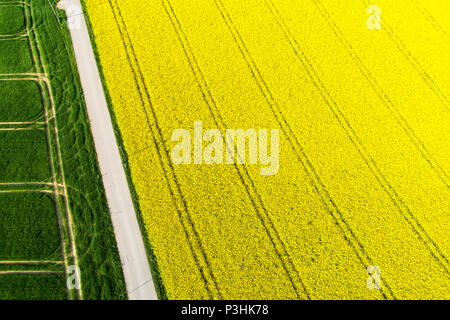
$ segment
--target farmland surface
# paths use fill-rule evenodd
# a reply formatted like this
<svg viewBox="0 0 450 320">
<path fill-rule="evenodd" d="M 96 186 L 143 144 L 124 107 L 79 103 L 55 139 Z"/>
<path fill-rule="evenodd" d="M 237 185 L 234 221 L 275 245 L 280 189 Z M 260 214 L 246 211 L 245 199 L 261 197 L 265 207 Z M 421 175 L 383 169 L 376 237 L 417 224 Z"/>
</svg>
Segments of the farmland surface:
<svg viewBox="0 0 450 320">
<path fill-rule="evenodd" d="M 52 10 L 55 1 L 41 0 L 9 1 L 1 0 L 0 5 L 0 240 L 0 299 L 126 299 L 125 288 L 108 209 L 96 161 L 96 157 L 79 82 L 63 15 Z M 74 274 L 76 266 L 80 273 Z"/>
<path fill-rule="evenodd" d="M 165 0 L 159 1 L 85 0 L 111 106 L 123 146 L 141 218 L 146 231 L 160 295 L 172 299 L 424 299 L 450 298 L 450 4 L 440 0 L 378 0 L 377 4 L 381 9 L 381 29 L 370 29 L 366 25 L 368 1 L 298 0 Z M 267 177 L 260 174 L 261 165 L 174 165 L 170 157 L 173 130 L 182 128 L 193 131 L 194 121 L 202 121 L 204 128 L 280 129 L 280 166 L 277 174 Z M 369 286 L 368 266 L 376 266 L 381 275 L 379 289 Z"/>
</svg>

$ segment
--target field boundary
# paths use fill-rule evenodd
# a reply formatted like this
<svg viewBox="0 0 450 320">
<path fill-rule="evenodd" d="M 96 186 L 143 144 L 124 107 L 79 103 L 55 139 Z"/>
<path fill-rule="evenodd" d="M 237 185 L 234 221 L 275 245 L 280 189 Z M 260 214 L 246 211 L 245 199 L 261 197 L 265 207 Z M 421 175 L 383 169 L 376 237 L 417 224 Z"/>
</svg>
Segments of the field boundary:
<svg viewBox="0 0 450 320">
<path fill-rule="evenodd" d="M 156 294 L 154 290 L 153 283 L 144 244 L 137 219 L 126 176 L 110 117 L 105 95 L 102 90 L 102 84 L 84 17 L 81 11 L 81 24 L 80 29 L 70 29 L 71 36 L 87 108 L 101 172 L 113 223 L 125 278 L 130 299 L 156 299 Z M 78 0 L 74 0 L 63 3 L 66 8 L 72 4 L 82 7 Z M 87 68 L 85 63 L 92 67 Z"/>
<path fill-rule="evenodd" d="M 31 120 L 20 122 L 13 119 L 19 117 L 26 119 L 17 108 L 17 117 L 8 117 L 0 125 L 0 129 L 33 128 L 46 131 L 47 149 L 43 143 L 40 149 L 44 161 L 48 160 L 54 167 L 50 172 L 56 179 L 44 177 L 28 182 L 15 182 L 13 177 L 7 179 L 0 187 L 0 193 L 40 193 L 47 194 L 56 200 L 54 206 L 60 209 L 59 232 L 65 241 L 61 249 L 66 255 L 69 265 L 76 265 L 81 269 L 74 270 L 79 284 L 82 284 L 81 293 L 77 290 L 67 290 L 65 283 L 61 282 L 61 293 L 58 298 L 81 299 L 126 299 L 126 293 L 122 270 L 102 182 L 94 145 L 88 119 L 66 20 L 62 11 L 51 11 L 51 6 L 55 5 L 56 0 L 27 0 L 27 2 L 9 2 L 4 4 L 13 5 L 21 4 L 25 23 L 34 29 L 27 28 L 28 46 L 21 41 L 16 42 L 24 49 L 30 52 L 30 71 L 19 73 L 0 73 L 0 81 L 32 81 L 37 84 L 38 91 L 30 83 L 23 83 L 32 87 L 35 98 L 33 111 L 26 114 Z M 42 264 L 26 268 L 19 264 L 14 264 L 19 269 L 40 269 Z M 14 266 L 7 267 L 9 261 L 5 261 L 1 269 L 6 270 L 14 270 Z M 11 83 L 11 87 L 20 92 L 20 85 Z M 61 256 L 59 250 L 45 260 L 53 259 L 56 255 Z M 17 9 L 17 21 L 22 20 Z M 71 232 L 74 241 L 71 249 Z M 37 105 L 38 98 L 43 104 Z M 13 30 L 7 26 L 4 30 Z M 62 265 L 66 268 L 66 259 Z M 67 169 L 67 177 L 63 171 Z M 70 275 L 74 274 L 72 268 Z M 29 37 L 33 37 L 31 43 Z M 15 9 L 10 10 L 15 13 Z"/>
<path fill-rule="evenodd" d="M 159 269 L 156 256 L 155 255 L 145 227 L 142 213 L 140 209 L 139 198 L 129 169 L 128 152 L 125 150 L 122 135 L 115 115 L 111 97 L 106 81 L 103 69 L 92 26 L 88 11 L 86 5 L 85 0 L 80 0 L 85 18 L 94 53 L 107 103 L 113 127 L 119 147 L 119 150 L 131 194 L 142 235 L 144 239 L 144 243 L 148 258 L 151 268 L 150 268 L 153 278 L 154 285 L 159 299 L 162 300 L 168 300 L 168 298 Z"/>
<path fill-rule="evenodd" d="M 65 271 L 49 271 L 43 270 L 21 271 L 10 270 L 6 271 L 0 271 L 0 274 L 24 274 L 55 273 L 68 275 L 68 267 L 73 261 L 78 265 L 71 234 L 70 217 L 68 226 L 64 215 L 69 215 L 69 207 L 61 208 L 61 197 L 67 204 L 67 195 L 64 177 L 61 172 L 62 164 L 60 160 L 58 134 L 55 116 L 55 108 L 47 72 L 41 57 L 38 37 L 35 29 L 32 9 L 32 5 L 29 0 L 22 2 L 16 2 L 0 3 L 0 7 L 7 5 L 21 7 L 23 11 L 24 25 L 24 33 L 17 35 L 2 35 L 0 41 L 20 38 L 27 41 L 35 72 L 21 73 L 0 74 L 0 81 L 34 81 L 38 84 L 42 103 L 44 121 L 24 122 L 1 122 L 0 131 L 44 130 L 46 134 L 46 139 L 48 160 L 51 176 L 51 182 L 0 182 L 0 193 L 43 193 L 53 195 L 60 240 L 60 248 Z M 42 265 L 47 264 L 45 260 L 41 262 L 37 261 L 1 261 L 0 265 L 21 265 L 25 264 Z M 81 286 L 73 296 L 73 291 L 66 286 L 65 291 L 69 299 L 76 297 L 82 299 Z M 67 251 L 71 246 L 72 252 Z M 57 165 L 54 160 L 58 159 Z"/>
<path fill-rule="evenodd" d="M 35 29 L 31 3 L 27 2 L 28 6 L 24 10 L 26 19 L 29 44 L 36 72 L 40 74 L 38 83 L 41 90 L 44 110 L 44 116 L 46 124 L 46 128 L 49 154 L 50 159 L 49 163 L 52 174 L 53 185 L 52 186 L 54 194 L 56 209 L 60 231 L 61 243 L 61 248 L 65 264 L 65 273 L 68 274 L 68 268 L 71 263 L 69 259 L 70 255 L 67 250 L 68 244 L 67 229 L 66 223 L 61 206 L 60 197 L 66 197 L 66 195 L 61 193 L 58 189 L 57 184 L 58 178 L 63 178 L 58 176 L 56 169 L 57 165 L 61 166 L 61 163 L 56 164 L 55 160 L 58 156 L 57 152 L 52 144 L 57 138 L 56 123 L 54 105 L 49 105 L 49 103 L 47 95 L 51 96 L 52 95 L 51 91 L 45 91 L 50 89 L 48 74 L 45 69 L 45 66 L 40 56 L 40 50 L 37 35 Z M 82 297 L 81 281 L 78 274 L 77 277 L 80 284 L 76 294 L 80 300 Z M 68 294 L 68 298 L 72 297 L 70 288 L 66 287 Z M 52 131 L 50 121 L 53 120 L 53 133 Z M 49 113 L 51 112 L 53 116 L 50 120 Z M 70 246 L 74 246 L 74 244 L 70 242 Z"/>
</svg>

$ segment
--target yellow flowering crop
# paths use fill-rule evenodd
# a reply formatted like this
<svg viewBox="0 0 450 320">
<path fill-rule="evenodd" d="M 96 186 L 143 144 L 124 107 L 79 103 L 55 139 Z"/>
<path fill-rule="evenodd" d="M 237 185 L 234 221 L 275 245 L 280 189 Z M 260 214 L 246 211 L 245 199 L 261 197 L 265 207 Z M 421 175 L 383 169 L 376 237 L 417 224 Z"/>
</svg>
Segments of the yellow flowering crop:
<svg viewBox="0 0 450 320">
<path fill-rule="evenodd" d="M 379 0 L 381 29 L 368 28 L 368 1 L 306 0 L 165 0 L 159 1 L 85 0 L 113 109 L 128 157 L 130 173 L 139 199 L 140 210 L 168 299 L 395 299 L 450 298 L 450 63 L 450 5 L 444 1 L 432 0 L 395 1 Z M 194 121 L 202 121 L 204 128 L 280 129 L 280 166 L 277 175 L 265 176 L 260 174 L 261 165 L 174 165 L 170 153 L 175 144 L 171 139 L 172 131 L 181 128 L 193 131 Z"/>
</svg>

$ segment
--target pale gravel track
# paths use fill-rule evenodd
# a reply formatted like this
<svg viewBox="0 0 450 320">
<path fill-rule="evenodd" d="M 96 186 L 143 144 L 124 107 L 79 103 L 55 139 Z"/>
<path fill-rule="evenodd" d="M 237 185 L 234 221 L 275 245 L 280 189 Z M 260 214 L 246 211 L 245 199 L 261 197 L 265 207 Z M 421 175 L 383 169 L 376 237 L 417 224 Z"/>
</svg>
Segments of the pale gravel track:
<svg viewBox="0 0 450 320">
<path fill-rule="evenodd" d="M 157 297 L 141 232 L 137 219 L 127 180 L 122 163 L 113 127 L 95 58 L 86 23 L 79 0 L 62 0 L 58 6 L 65 9 L 69 18 L 68 25 L 73 26 L 78 23 L 77 27 L 71 27 L 70 31 L 89 117 L 104 185 L 115 233 L 123 270 L 129 299 L 134 300 L 156 300 Z M 73 13 L 75 7 L 79 8 L 79 12 Z"/>
<path fill-rule="evenodd" d="M 32 261 L 14 261 L 10 260 L 12 261 L 0 261 L 0 265 L 32 265 L 51 264 L 64 264 L 64 261 L 54 261 L 46 260 L 38 261 L 40 260 Z"/>
<path fill-rule="evenodd" d="M 61 274 L 64 272 L 60 271 L 41 270 L 34 270 L 32 271 L 0 271 L 0 275 L 16 275 L 27 274 L 31 275 L 36 274 Z"/>
</svg>

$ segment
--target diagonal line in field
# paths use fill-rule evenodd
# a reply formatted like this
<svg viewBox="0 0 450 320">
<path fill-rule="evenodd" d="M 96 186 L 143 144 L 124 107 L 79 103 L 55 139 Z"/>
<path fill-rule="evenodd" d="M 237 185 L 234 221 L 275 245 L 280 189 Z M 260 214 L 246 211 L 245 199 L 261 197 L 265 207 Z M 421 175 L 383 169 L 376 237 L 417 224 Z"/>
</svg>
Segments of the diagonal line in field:
<svg viewBox="0 0 450 320">
<path fill-rule="evenodd" d="M 326 188 L 312 163 L 284 115 L 278 104 L 249 51 L 243 39 L 222 2 L 221 0 L 216 0 L 216 5 L 219 10 L 233 37 L 257 84 L 266 100 L 282 130 L 285 134 L 288 140 L 310 179 L 321 200 L 342 232 L 345 239 L 353 250 L 355 251 L 361 263 L 366 267 L 372 263 L 365 249 L 356 237 L 353 231 L 344 217 Z"/>
<path fill-rule="evenodd" d="M 320 0 L 312 0 L 325 20 L 344 47 L 351 58 L 359 69 L 361 73 L 369 84 L 372 89 L 383 103 L 387 110 L 392 113 L 396 121 L 409 138 L 421 155 L 432 169 L 433 169 L 438 177 L 447 187 L 450 191 L 450 178 L 438 161 L 434 157 L 432 153 L 426 148 L 425 144 L 403 116 L 396 105 L 378 82 L 376 78 L 364 63 L 351 44 L 332 18 Z M 286 34 L 290 43 L 297 55 L 301 52 L 301 56 L 305 56 L 298 43 L 287 26 L 286 24 L 278 13 L 278 15 L 284 28 Z"/>
<path fill-rule="evenodd" d="M 450 111 L 450 100 L 446 95 L 439 87 L 431 76 L 422 65 L 419 61 L 407 47 L 403 42 L 400 37 L 395 34 L 393 29 L 387 21 L 386 18 L 383 18 L 383 26 L 381 30 L 386 33 L 406 59 L 413 67 L 430 89 L 437 97 L 445 108 Z M 361 0 L 366 6 L 370 5 L 369 1 L 365 0 Z"/>
<path fill-rule="evenodd" d="M 410 0 L 411 3 L 415 6 L 417 10 L 427 18 L 433 27 L 441 36 L 446 42 L 449 42 L 450 36 L 448 33 L 439 23 L 429 12 L 421 2 L 420 4 L 420 0 Z"/>
<path fill-rule="evenodd" d="M 330 108 L 341 125 L 345 130 L 348 136 L 359 152 L 377 180 L 396 207 L 398 211 L 404 218 L 410 227 L 422 241 L 425 245 L 430 253 L 440 266 L 446 271 L 447 275 L 450 275 L 449 264 L 448 259 L 434 240 L 428 233 L 414 214 L 379 168 L 376 162 L 366 149 L 366 148 L 333 98 L 329 93 L 325 86 L 312 68 L 311 73 L 321 87 L 324 94 L 324 100 L 326 97 Z M 348 42 L 320 0 L 311 0 L 316 6 L 323 17 L 329 24 L 335 34 L 344 45 Z M 306 55 L 300 56 L 297 51 L 298 58 L 305 61 L 301 63 L 312 65 Z M 446 183 L 445 176 L 442 178 L 438 169 L 439 166 L 436 162 L 434 169 L 438 172 L 438 176 Z M 299 48 L 298 44 L 294 38 L 294 42 L 290 44 L 293 45 L 294 50 Z M 350 46 L 348 50 L 356 58 Z M 362 69 L 363 65 L 362 62 L 358 64 Z M 431 160 L 427 162 L 431 164 Z"/>
<path fill-rule="evenodd" d="M 280 236 L 256 187 L 246 167 L 241 171 L 239 166 L 235 164 L 235 168 L 254 208 L 256 214 L 267 234 L 274 249 L 279 256 L 282 267 L 288 278 L 298 298 L 301 299 L 303 294 L 310 300 L 310 295 L 292 261 L 284 243 Z M 196 79 L 201 92 L 213 118 L 217 126 L 224 132 L 227 127 L 221 115 L 216 102 L 211 92 L 186 35 L 169 0 L 163 0 L 163 4 L 167 14 L 170 19 L 185 54 L 190 67 Z M 296 277 L 300 287 L 294 282 L 293 277 Z"/>
<path fill-rule="evenodd" d="M 147 120 L 157 152 L 159 163 L 162 169 L 175 209 L 177 213 L 193 258 L 205 285 L 206 290 L 211 299 L 215 296 L 206 275 L 211 276 L 213 289 L 221 296 L 217 283 L 213 274 L 194 225 L 191 219 L 186 202 L 170 159 L 169 152 L 161 132 L 148 89 L 147 89 L 141 69 L 137 59 L 133 44 L 127 30 L 117 2 L 115 1 L 117 8 L 117 14 L 111 0 L 109 2 L 121 37 L 130 67 L 133 73 L 135 82 Z M 201 254 L 197 255 L 194 245 L 189 238 L 194 237 L 200 253 Z M 120 18 L 124 27 L 123 32 L 119 21 Z M 147 112 L 147 104 L 149 105 L 151 113 Z M 129 41 L 131 52 L 127 51 Z M 182 204 L 181 209 L 179 204 L 181 201 Z M 203 264 L 206 265 L 205 271 Z M 128 40 L 125 39 L 125 33 Z M 150 119 L 152 117 L 154 124 Z M 168 168 L 164 167 L 166 163 Z M 132 60 L 134 61 L 135 65 L 133 65 Z M 186 217 L 184 219 L 183 212 Z M 176 185 L 173 188 L 172 184 Z"/>
</svg>

